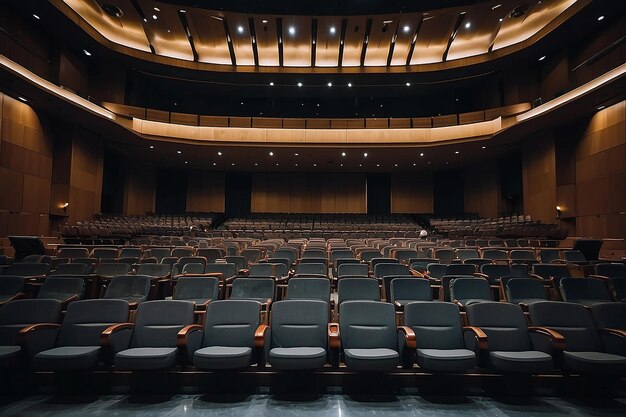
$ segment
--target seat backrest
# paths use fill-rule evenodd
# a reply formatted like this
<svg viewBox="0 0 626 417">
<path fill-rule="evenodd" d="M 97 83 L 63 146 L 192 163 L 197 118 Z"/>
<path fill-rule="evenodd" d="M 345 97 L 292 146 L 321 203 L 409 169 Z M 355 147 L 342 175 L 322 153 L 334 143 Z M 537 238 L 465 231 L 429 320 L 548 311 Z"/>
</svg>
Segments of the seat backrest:
<svg viewBox="0 0 626 417">
<path fill-rule="evenodd" d="M 113 277 L 107 288 L 103 297 L 105 299 L 122 299 L 131 302 L 142 302 L 146 300 L 148 296 L 150 288 L 151 280 L 149 276 L 137 275 L 124 275 Z"/>
<path fill-rule="evenodd" d="M 169 257 L 171 253 L 171 249 L 169 248 L 152 248 L 147 250 L 147 256 L 156 258 L 158 262 L 162 262 L 160 261 L 165 257 Z"/>
<path fill-rule="evenodd" d="M 238 255 L 231 255 L 229 256 L 225 256 L 225 259 L 227 263 L 231 263 L 236 265 L 236 266 L 239 270 L 246 269 L 248 268 L 248 264 L 245 257 Z"/>
<path fill-rule="evenodd" d="M 23 291 L 25 286 L 26 281 L 25 277 L 10 275 L 0 275 L 0 300 L 9 298 Z"/>
<path fill-rule="evenodd" d="M 404 264 L 408 264 L 410 259 L 419 257 L 418 256 L 418 251 L 414 249 L 403 248 L 399 248 L 394 251 L 392 251 L 393 257 L 394 257 L 399 260 L 400 263 Z"/>
<path fill-rule="evenodd" d="M 591 307 L 592 316 L 598 328 L 608 328 L 626 330 L 626 303 L 620 302 L 610 302 L 606 303 L 600 303 L 596 304 Z"/>
<path fill-rule="evenodd" d="M 470 305 L 466 307 L 467 318 L 469 325 L 479 327 L 486 333 L 488 340 L 489 351 L 518 351 L 533 350 L 528 332 L 526 319 L 522 310 L 518 305 L 505 303 L 493 302 L 485 302 Z"/>
<path fill-rule="evenodd" d="M 249 266 L 249 277 L 264 277 L 275 276 L 274 268 L 273 264 L 267 263 L 256 263 Z"/>
<path fill-rule="evenodd" d="M 470 299 L 492 301 L 493 299 L 491 289 L 487 280 L 479 278 L 458 278 L 451 281 L 450 292 L 450 298 L 453 300 L 468 300 Z"/>
<path fill-rule="evenodd" d="M 561 279 L 565 277 L 570 277 L 570 271 L 566 265 L 544 264 L 533 264 L 533 273 L 545 279 L 549 279 L 552 278 L 557 286 L 559 285 Z"/>
<path fill-rule="evenodd" d="M 195 255 L 204 257 L 207 261 L 207 263 L 215 263 L 215 261 L 223 256 L 222 251 L 218 248 L 198 248 Z"/>
<path fill-rule="evenodd" d="M 432 251 L 432 255 L 431 257 L 438 259 L 440 263 L 444 263 L 446 264 L 450 263 L 454 260 L 455 256 L 455 250 L 453 249 L 433 249 Z"/>
<path fill-rule="evenodd" d="M 257 262 L 261 259 L 262 255 L 262 250 L 258 248 L 247 248 L 242 251 L 241 254 L 246 260 L 248 264 Z"/>
<path fill-rule="evenodd" d="M 382 278 L 389 275 L 411 275 L 408 266 L 402 264 L 396 263 L 378 263 L 374 268 L 374 276 L 377 278 Z"/>
<path fill-rule="evenodd" d="M 372 278 L 345 278 L 338 281 L 338 303 L 341 304 L 346 301 L 351 300 L 365 300 L 380 301 L 380 291 L 378 281 Z"/>
<path fill-rule="evenodd" d="M 284 278 L 288 276 L 289 275 L 290 267 L 283 263 L 271 263 L 274 267 L 274 273 L 277 279 L 278 278 Z"/>
<path fill-rule="evenodd" d="M 292 300 L 320 300 L 329 303 L 330 293 L 330 280 L 326 278 L 293 277 L 289 280 L 287 288 L 287 299 Z"/>
<path fill-rule="evenodd" d="M 560 280 L 559 288 L 564 301 L 575 302 L 581 302 L 581 300 L 585 300 L 612 301 L 611 295 L 605 282 L 599 279 L 591 278 L 571 278 L 565 277 Z"/>
<path fill-rule="evenodd" d="M 476 269 L 475 265 L 471 264 L 450 264 L 446 266 L 445 275 L 471 275 L 475 273 Z"/>
<path fill-rule="evenodd" d="M 620 263 L 599 263 L 595 265 L 595 274 L 610 277 L 622 276 L 626 276 L 626 264 Z"/>
<path fill-rule="evenodd" d="M 389 302 L 394 303 L 398 300 L 432 301 L 432 291 L 429 280 L 415 277 L 411 278 L 402 277 L 398 277 L 391 280 L 389 293 L 390 297 Z"/>
<path fill-rule="evenodd" d="M 291 247 L 281 247 L 274 252 L 274 257 L 279 258 L 284 258 L 288 259 L 289 263 L 289 265 L 293 265 L 296 261 L 297 259 L 298 253 L 296 249 Z"/>
<path fill-rule="evenodd" d="M 534 303 L 529 306 L 529 314 L 532 325 L 550 328 L 560 333 L 565 337 L 567 351 L 602 351 L 603 347 L 601 341 L 590 313 L 583 305 L 574 303 L 564 302 L 543 301 Z"/>
<path fill-rule="evenodd" d="M 525 299 L 542 299 L 547 300 L 547 294 L 544 286 L 541 281 L 531 278 L 512 278 L 506 280 L 505 288 L 506 290 L 507 299 L 510 303 L 517 304 Z"/>
<path fill-rule="evenodd" d="M 121 258 L 141 258 L 143 255 L 141 248 L 135 247 L 123 247 L 120 249 L 119 256 Z"/>
<path fill-rule="evenodd" d="M 482 274 L 486 274 L 490 283 L 494 283 L 498 280 L 503 276 L 508 276 L 512 275 L 511 272 L 511 268 L 509 265 L 495 264 L 485 264 L 487 265 L 482 265 L 480 269 Z"/>
<path fill-rule="evenodd" d="M 231 263 L 207 263 L 205 269 L 205 273 L 223 273 L 224 279 L 235 278 L 238 274 L 238 269 L 236 265 Z"/>
<path fill-rule="evenodd" d="M 77 296 L 78 298 L 82 298 L 84 291 L 84 280 L 82 277 L 70 276 L 49 276 L 44 281 L 37 295 L 37 299 L 44 299 L 49 298 L 64 301 L 73 296 Z"/>
<path fill-rule="evenodd" d="M 339 249 L 332 249 L 330 253 L 330 261 L 333 262 L 337 260 L 338 259 L 345 258 L 349 259 L 354 257 L 352 250 L 346 248 L 343 248 Z"/>
<path fill-rule="evenodd" d="M 486 249 L 482 251 L 482 257 L 485 259 L 496 260 L 500 261 L 504 260 L 508 260 L 508 254 L 506 251 L 495 249 Z"/>
<path fill-rule="evenodd" d="M 327 277 L 328 273 L 325 265 L 320 263 L 305 263 L 299 264 L 296 268 L 296 274 L 304 275 L 308 274 L 323 275 Z"/>
<path fill-rule="evenodd" d="M 142 275 L 154 277 L 164 277 L 170 274 L 171 270 L 170 266 L 166 264 L 154 263 L 139 264 L 137 271 L 137 275 Z"/>
<path fill-rule="evenodd" d="M 429 263 L 427 266 L 427 275 L 432 278 L 440 279 L 447 274 L 447 264 L 435 263 Z"/>
<path fill-rule="evenodd" d="M 184 327 L 194 322 L 194 304 L 188 301 L 172 300 L 156 300 L 139 304 L 135 318 L 135 326 L 131 340 L 130 346 L 133 348 L 144 347 L 176 347 L 177 343 L 177 334 Z"/>
<path fill-rule="evenodd" d="M 254 347 L 254 337 L 256 330 L 260 324 L 260 303 L 250 300 L 219 300 L 208 304 L 202 344 L 203 347 L 211 346 Z"/>
<path fill-rule="evenodd" d="M 380 250 L 374 249 L 368 249 L 360 252 L 358 256 L 363 261 L 369 262 L 370 261 L 374 258 L 380 258 L 382 254 L 381 254 Z"/>
<path fill-rule="evenodd" d="M 124 300 L 113 300 L 96 299 L 92 300 L 84 300 L 73 302 L 69 304 L 58 336 L 56 346 L 99 346 L 101 333 L 108 327 L 114 324 L 119 323 L 127 322 L 129 315 L 129 304 Z"/>
<path fill-rule="evenodd" d="M 77 263 L 64 263 L 56 266 L 55 270 L 50 275 L 85 275 L 89 274 L 89 268 L 87 264 Z"/>
<path fill-rule="evenodd" d="M 78 258 L 89 258 L 89 250 L 86 248 L 61 248 L 57 253 L 57 258 L 67 258 L 71 259 Z"/>
<path fill-rule="evenodd" d="M 186 263 L 182 268 L 181 273 L 184 274 L 203 274 L 205 270 L 205 266 L 203 264 L 199 263 Z"/>
<path fill-rule="evenodd" d="M 17 334 L 22 328 L 31 324 L 42 323 L 59 323 L 62 305 L 61 301 L 50 299 L 23 299 L 7 302 L 0 310 L 0 345 L 8 346 L 17 344 Z"/>
<path fill-rule="evenodd" d="M 577 250 L 567 250 L 562 252 L 563 254 L 563 259 L 567 261 L 568 262 L 587 262 L 587 260 L 585 256 L 581 251 Z"/>
<path fill-rule="evenodd" d="M 404 324 L 412 328 L 416 336 L 417 347 L 423 349 L 460 349 L 464 348 L 463 334 L 459 309 L 455 304 L 447 302 L 419 301 L 407 304 L 404 309 Z"/>
<path fill-rule="evenodd" d="M 615 300 L 617 301 L 624 302 L 626 299 L 626 276 L 616 276 L 610 278 L 610 282 L 614 292 Z"/>
<path fill-rule="evenodd" d="M 378 258 L 372 258 L 370 261 L 371 269 L 374 270 L 377 265 L 383 263 L 399 263 L 398 259 L 394 258 L 390 258 L 380 257 Z"/>
<path fill-rule="evenodd" d="M 177 300 L 217 300 L 219 293 L 219 279 L 216 277 L 184 277 L 178 278 L 172 299 Z"/>
<path fill-rule="evenodd" d="M 537 259 L 533 250 L 525 250 L 519 249 L 521 250 L 512 250 L 510 253 L 510 257 L 512 261 L 521 260 L 532 261 L 536 261 Z"/>
<path fill-rule="evenodd" d="M 365 277 L 369 276 L 369 268 L 367 264 L 363 263 L 349 263 L 345 264 L 341 264 L 337 269 L 337 277 L 341 278 L 345 276 L 356 276 Z"/>
<path fill-rule="evenodd" d="M 341 314 L 339 320 L 342 345 L 343 349 L 364 348 L 386 348 L 394 350 L 398 350 L 397 332 L 395 322 L 395 311 L 393 305 L 377 301 L 357 301 L 353 300 L 344 302 L 341 307 Z"/>
<path fill-rule="evenodd" d="M 542 263 L 544 263 L 548 264 L 555 260 L 561 259 L 560 258 L 560 250 L 550 249 L 542 249 L 540 250 L 539 251 L 539 258 Z"/>
<path fill-rule="evenodd" d="M 128 274 L 130 270 L 130 265 L 123 263 L 100 263 L 96 268 L 94 272 L 97 275 L 108 277 L 112 277 L 117 276 Z"/>
<path fill-rule="evenodd" d="M 492 264 L 492 261 L 487 259 L 477 258 L 468 258 L 463 261 L 464 264 L 470 264 L 475 265 L 479 271 L 482 266 L 483 265 Z"/>
<path fill-rule="evenodd" d="M 476 258 L 480 258 L 478 251 L 475 249 L 465 248 L 461 248 L 463 249 L 458 249 L 456 250 L 456 254 L 457 258 L 461 260 L 463 262 L 468 259 Z"/>
<path fill-rule="evenodd" d="M 45 263 L 14 263 L 6 268 L 4 271 L 4 275 L 11 275 L 27 277 L 36 276 L 40 276 L 48 274 L 50 270 L 50 265 Z"/>
<path fill-rule="evenodd" d="M 327 258 L 326 254 L 327 255 L 325 250 L 321 249 L 307 249 L 302 253 L 301 257 L 304 258 Z"/>
<path fill-rule="evenodd" d="M 185 257 L 194 255 L 193 254 L 193 247 L 180 246 L 172 249 L 171 256 L 179 258 Z"/>
<path fill-rule="evenodd" d="M 246 299 L 250 298 L 261 299 L 268 299 L 273 300 L 275 292 L 275 280 L 271 278 L 245 278 L 242 277 L 234 279 L 230 299 Z"/>
<path fill-rule="evenodd" d="M 452 301 L 450 289 L 451 287 L 451 282 L 456 279 L 464 278 L 471 279 L 478 279 L 477 277 L 470 275 L 446 275 L 441 278 L 441 285 L 443 296 L 443 301 Z"/>
<path fill-rule="evenodd" d="M 329 311 L 327 303 L 319 300 L 285 300 L 276 302 L 272 305 L 271 320 L 271 347 L 321 347 L 327 350 L 327 338 L 328 340 L 327 326 L 329 319 Z"/>
<path fill-rule="evenodd" d="M 114 248 L 94 248 L 91 253 L 91 257 L 98 259 L 110 259 L 108 260 L 116 259 L 118 256 L 118 249 Z"/>
</svg>

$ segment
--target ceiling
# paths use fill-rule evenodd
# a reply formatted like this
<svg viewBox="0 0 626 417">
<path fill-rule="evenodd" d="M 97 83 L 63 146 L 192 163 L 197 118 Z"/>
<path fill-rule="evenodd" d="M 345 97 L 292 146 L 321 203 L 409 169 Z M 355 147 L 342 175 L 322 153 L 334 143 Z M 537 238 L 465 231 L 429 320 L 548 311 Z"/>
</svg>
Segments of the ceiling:
<svg viewBox="0 0 626 417">
<path fill-rule="evenodd" d="M 406 2 L 403 10 L 402 2 L 393 2 L 396 13 L 368 15 L 314 15 L 251 13 L 208 9 L 188 6 L 199 2 L 163 2 L 148 0 L 52 0 L 53 4 L 95 37 L 99 36 L 128 53 L 140 57 L 149 56 L 175 59 L 171 63 L 185 66 L 184 61 L 210 65 L 212 70 L 267 71 L 287 70 L 292 72 L 317 70 L 336 72 L 373 70 L 380 71 L 415 71 L 421 66 L 454 62 L 465 65 L 467 58 L 483 56 L 501 57 L 511 46 L 521 46 L 534 35 L 562 22 L 565 10 L 581 7 L 590 2 L 582 0 L 546 0 L 540 1 L 500 0 L 476 2 L 446 2 L 447 8 L 404 12 L 410 4 L 434 5 L 434 2 Z M 286 12 L 286 7 L 276 8 L 279 2 L 268 2 L 268 10 Z M 339 12 L 352 2 L 335 1 Z M 373 1 L 374 10 L 390 10 Z M 236 9 L 240 10 L 253 2 L 242 2 Z M 263 3 L 250 9 L 256 12 L 262 10 Z M 295 11 L 308 10 L 305 3 Z M 214 6 L 225 6 L 224 2 L 210 3 Z"/>
</svg>

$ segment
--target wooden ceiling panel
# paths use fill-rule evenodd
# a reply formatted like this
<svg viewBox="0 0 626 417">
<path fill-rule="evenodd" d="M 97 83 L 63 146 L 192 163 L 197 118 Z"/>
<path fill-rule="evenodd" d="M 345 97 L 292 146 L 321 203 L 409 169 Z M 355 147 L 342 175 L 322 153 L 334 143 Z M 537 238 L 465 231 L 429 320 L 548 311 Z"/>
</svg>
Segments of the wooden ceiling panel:
<svg viewBox="0 0 626 417">
<path fill-rule="evenodd" d="M 260 66 L 279 66 L 278 39 L 276 29 L 276 18 L 273 16 L 262 17 L 256 16 L 254 18 L 255 29 L 259 63 Z"/>
<path fill-rule="evenodd" d="M 315 65 L 321 67 L 338 67 L 341 36 L 341 17 L 319 17 L 317 27 L 316 52 L 316 60 Z"/>
<path fill-rule="evenodd" d="M 448 43 L 454 29 L 454 26 L 459 15 L 460 11 L 455 9 L 444 12 L 442 10 L 435 13 L 424 13 L 424 19 L 416 41 L 414 50 L 410 64 L 412 65 L 441 62 Z"/>
<path fill-rule="evenodd" d="M 413 13 L 409 14 L 404 14 L 400 15 L 399 19 L 397 35 L 391 61 L 391 65 L 406 65 L 406 63 L 413 39 L 417 28 L 420 24 L 422 17 L 421 13 Z"/>
<path fill-rule="evenodd" d="M 311 34 L 311 18 L 307 16 L 282 16 L 282 23 L 283 60 L 283 65 L 289 67 L 307 67 L 311 66 L 311 47 L 312 43 Z"/>
<path fill-rule="evenodd" d="M 383 16 L 375 16 L 372 21 L 372 25 L 366 51 L 364 65 L 367 66 L 386 66 L 391 42 L 395 35 L 398 28 L 398 21 L 397 16 L 381 15 Z"/>
<path fill-rule="evenodd" d="M 349 67 L 360 66 L 360 61 L 363 45 L 364 37 L 366 29 L 367 19 L 365 16 L 350 16 L 348 19 L 344 43 L 342 62 L 342 66 Z"/>
<path fill-rule="evenodd" d="M 247 15 L 236 13 L 225 13 L 225 20 L 227 23 L 232 43 L 237 65 L 255 65 L 250 29 Z"/>
<path fill-rule="evenodd" d="M 488 52 L 496 31 L 499 25 L 499 20 L 507 12 L 501 7 L 492 10 L 491 4 L 482 4 L 468 10 L 464 18 L 456 36 L 450 47 L 447 57 L 448 61 L 467 57 L 477 55 Z"/>
<path fill-rule="evenodd" d="M 186 60 L 194 60 L 193 53 L 186 32 L 178 15 L 178 8 L 169 4 L 147 0 L 139 0 L 138 3 L 144 12 L 147 21 L 144 26 L 147 36 L 154 48 L 156 54 Z M 155 7 L 159 9 L 159 11 L 155 10 Z"/>
<path fill-rule="evenodd" d="M 230 55 L 222 17 L 212 12 L 203 12 L 199 10 L 193 13 L 187 13 L 187 19 L 189 28 L 198 56 L 199 62 L 232 65 L 232 61 Z"/>
<path fill-rule="evenodd" d="M 507 15 L 502 22 L 501 28 L 496 37 L 494 43 L 493 50 L 500 49 L 522 41 L 535 34 L 549 23 L 561 13 L 574 4 L 577 0 L 545 0 L 538 3 L 533 3 L 524 16 L 518 18 L 514 18 Z"/>
<path fill-rule="evenodd" d="M 128 47 L 144 51 L 150 52 L 150 45 L 142 26 L 142 19 L 133 6 L 130 0 L 64 0 L 64 3 L 80 16 L 91 26 L 107 39 L 112 42 Z M 113 4 L 123 11 L 123 16 L 118 18 L 109 16 L 100 7 L 105 3 Z"/>
</svg>

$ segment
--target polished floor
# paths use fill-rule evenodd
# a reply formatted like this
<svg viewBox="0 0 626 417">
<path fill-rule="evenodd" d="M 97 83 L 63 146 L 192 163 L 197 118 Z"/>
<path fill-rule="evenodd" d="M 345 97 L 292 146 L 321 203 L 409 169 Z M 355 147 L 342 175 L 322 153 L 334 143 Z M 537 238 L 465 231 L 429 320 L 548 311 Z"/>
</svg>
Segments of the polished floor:
<svg viewBox="0 0 626 417">
<path fill-rule="evenodd" d="M 117 395 L 82 396 L 76 395 L 44 395 L 21 398 L 0 397 L 0 416 L 10 416 L 47 417 L 51 416 L 78 417 L 119 416 L 128 417 L 143 416 L 147 417 L 170 416 L 270 416 L 274 417 L 287 416 L 305 417 L 310 416 L 455 416 L 464 415 L 477 417 L 484 416 L 626 416 L 626 399 L 533 397 L 529 398 L 504 398 L 461 396 L 436 396 L 430 397 L 406 394 L 385 396 L 354 396 L 335 394 L 308 396 L 289 395 L 284 397 L 267 394 L 204 395 L 147 396 Z"/>
</svg>

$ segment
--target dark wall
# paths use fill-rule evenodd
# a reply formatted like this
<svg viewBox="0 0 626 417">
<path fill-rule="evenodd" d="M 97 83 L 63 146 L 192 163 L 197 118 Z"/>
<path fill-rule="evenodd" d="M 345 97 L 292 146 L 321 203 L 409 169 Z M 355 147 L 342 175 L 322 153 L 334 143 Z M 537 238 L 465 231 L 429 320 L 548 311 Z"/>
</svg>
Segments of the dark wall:
<svg viewBox="0 0 626 417">
<path fill-rule="evenodd" d="M 391 211 L 391 195 L 390 174 L 367 174 L 367 213 L 375 215 L 388 215 Z"/>
<path fill-rule="evenodd" d="M 104 154 L 103 171 L 102 197 L 101 202 L 101 213 L 123 213 L 124 207 L 125 167 L 124 158 L 118 154 L 110 150 L 106 150 Z"/>
<path fill-rule="evenodd" d="M 187 190 L 187 172 L 183 170 L 161 169 L 157 171 L 156 200 L 155 210 L 157 214 L 179 214 L 186 212 Z"/>
<path fill-rule="evenodd" d="M 460 215 L 464 213 L 464 180 L 463 171 L 459 170 L 451 170 L 447 171 L 439 171 L 435 172 L 433 177 L 434 203 L 434 212 L 437 217 L 455 216 Z"/>
<path fill-rule="evenodd" d="M 250 215 L 251 210 L 252 176 L 247 173 L 228 173 L 225 178 L 225 212 L 228 217 L 240 217 Z"/>
</svg>

